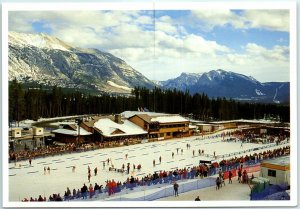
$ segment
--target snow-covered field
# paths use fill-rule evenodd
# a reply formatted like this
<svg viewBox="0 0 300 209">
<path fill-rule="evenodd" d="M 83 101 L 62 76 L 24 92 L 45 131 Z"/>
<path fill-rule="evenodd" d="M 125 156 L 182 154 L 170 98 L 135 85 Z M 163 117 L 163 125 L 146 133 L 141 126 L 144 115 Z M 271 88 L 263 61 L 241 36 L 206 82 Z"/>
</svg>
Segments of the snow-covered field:
<svg viewBox="0 0 300 209">
<path fill-rule="evenodd" d="M 240 152 L 237 156 L 250 154 L 250 152 L 243 153 L 244 151 L 255 148 L 261 148 L 266 145 L 260 144 L 244 143 L 242 147 L 240 142 L 223 142 L 221 137 L 202 139 L 199 137 L 190 137 L 156 142 L 113 148 L 102 149 L 79 153 L 75 153 L 50 157 L 33 159 L 31 167 L 28 161 L 17 162 L 17 166 L 13 163 L 9 163 L 9 201 L 20 201 L 25 197 L 37 197 L 40 195 L 48 197 L 54 193 L 59 193 L 63 196 L 68 186 L 71 190 L 81 188 L 84 183 L 89 186 L 88 179 L 88 165 L 92 171 L 91 184 L 105 185 L 105 181 L 112 179 L 123 182 L 132 175 L 141 179 L 144 176 L 155 171 L 166 170 L 166 171 L 173 170 L 177 168 L 191 167 L 199 164 L 199 160 L 214 160 L 212 155 L 215 151 L 217 156 L 221 156 L 226 154 Z M 124 174 L 113 171 L 109 171 L 107 163 L 104 169 L 102 161 L 106 160 L 110 158 L 115 168 L 121 168 L 124 162 L 126 170 L 127 163 L 130 163 L 130 174 Z M 142 170 L 132 172 L 132 164 L 142 164 Z M 204 149 L 209 156 L 198 156 L 198 149 Z M 51 167 L 50 174 L 44 172 L 44 167 Z M 94 176 L 94 167 L 98 167 L 98 175 Z M 264 150 L 286 146 L 287 144 L 271 147 Z M 189 150 L 186 146 L 187 143 L 192 146 Z M 72 166 L 76 166 L 75 172 L 72 172 Z M 156 167 L 153 166 L 153 160 L 156 160 Z M 159 164 L 159 155 L 163 161 Z M 128 154 L 128 159 L 124 159 L 126 154 Z M 172 151 L 175 155 L 172 159 Z M 193 150 L 195 150 L 195 154 L 193 157 Z M 218 163 L 222 158 L 217 159 Z M 176 149 L 179 148 L 178 155 Z M 181 155 L 181 149 L 183 149 L 183 153 Z M 263 151 L 261 149 L 255 152 Z"/>
</svg>

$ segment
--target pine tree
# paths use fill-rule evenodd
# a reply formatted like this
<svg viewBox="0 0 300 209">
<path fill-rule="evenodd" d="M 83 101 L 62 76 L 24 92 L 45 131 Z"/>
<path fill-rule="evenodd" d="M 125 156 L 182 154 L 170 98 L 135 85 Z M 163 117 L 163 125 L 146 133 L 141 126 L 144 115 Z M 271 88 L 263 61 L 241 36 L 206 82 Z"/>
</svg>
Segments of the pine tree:
<svg viewBox="0 0 300 209">
<path fill-rule="evenodd" d="M 19 84 L 16 78 L 10 83 L 9 88 L 9 120 L 10 122 L 15 121 L 17 121 L 19 127 L 19 121 L 23 119 L 24 119 L 25 106 L 24 97 L 24 92 L 20 83 Z"/>
</svg>

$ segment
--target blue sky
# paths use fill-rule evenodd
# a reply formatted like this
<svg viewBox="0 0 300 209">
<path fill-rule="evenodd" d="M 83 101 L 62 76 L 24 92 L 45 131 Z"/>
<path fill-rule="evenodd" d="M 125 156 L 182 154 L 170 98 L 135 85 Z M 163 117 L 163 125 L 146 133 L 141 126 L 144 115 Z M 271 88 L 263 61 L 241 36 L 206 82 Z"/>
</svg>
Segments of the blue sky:
<svg viewBox="0 0 300 209">
<path fill-rule="evenodd" d="M 252 76 L 260 81 L 289 81 L 289 10 L 230 10 L 226 9 L 210 10 L 201 8 L 196 10 L 186 10 L 128 11 L 124 10 L 96 11 L 21 11 L 9 12 L 9 30 L 27 33 L 44 33 L 55 36 L 64 41 L 74 46 L 96 48 L 109 52 L 123 59 L 134 68 L 152 80 L 164 80 L 179 76 L 182 72 L 199 73 L 205 72 L 215 69 L 222 69 Z"/>
</svg>

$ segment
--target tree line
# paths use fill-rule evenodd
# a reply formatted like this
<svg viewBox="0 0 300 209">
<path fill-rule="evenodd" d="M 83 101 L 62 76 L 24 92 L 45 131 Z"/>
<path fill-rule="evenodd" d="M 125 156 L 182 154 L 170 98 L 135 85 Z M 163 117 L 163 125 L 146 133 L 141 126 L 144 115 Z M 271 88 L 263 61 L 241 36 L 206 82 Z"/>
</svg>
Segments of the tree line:
<svg viewBox="0 0 300 209">
<path fill-rule="evenodd" d="M 134 88 L 130 95 L 112 95 L 104 93 L 100 95 L 96 95 L 84 94 L 80 91 L 66 92 L 61 88 L 54 86 L 51 90 L 45 89 L 41 86 L 38 88 L 22 88 L 22 84 L 15 79 L 9 83 L 9 121 L 18 121 L 26 119 L 31 119 L 35 120 L 41 118 L 88 114 L 113 114 L 120 113 L 127 110 L 136 110 L 140 109 L 158 112 L 179 114 L 199 120 L 216 120 L 247 119 L 260 119 L 268 117 L 275 117 L 279 119 L 283 122 L 288 122 L 290 118 L 289 114 L 290 110 L 289 105 L 268 104 L 239 102 L 231 99 L 221 98 L 209 98 L 205 93 L 191 95 L 188 91 L 184 92 L 175 89 L 171 90 L 166 90 L 158 88 L 150 89 L 139 87 Z"/>
</svg>

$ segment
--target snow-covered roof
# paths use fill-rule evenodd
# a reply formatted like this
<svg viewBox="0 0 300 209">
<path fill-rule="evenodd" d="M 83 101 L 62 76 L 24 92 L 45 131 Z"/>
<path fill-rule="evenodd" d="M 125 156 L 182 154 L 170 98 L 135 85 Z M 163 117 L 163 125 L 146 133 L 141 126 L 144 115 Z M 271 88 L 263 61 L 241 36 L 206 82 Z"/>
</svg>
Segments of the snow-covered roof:
<svg viewBox="0 0 300 209">
<path fill-rule="evenodd" d="M 22 128 L 20 127 L 13 127 L 8 130 L 22 130 Z"/>
<path fill-rule="evenodd" d="M 290 165 L 290 156 L 283 156 L 285 157 L 274 158 L 276 159 L 266 160 L 262 161 L 262 167 L 265 164 L 271 164 L 275 165 L 286 166 Z"/>
<path fill-rule="evenodd" d="M 204 123 L 206 121 L 201 121 L 190 118 L 188 118 L 191 123 Z"/>
<path fill-rule="evenodd" d="M 204 123 L 198 123 L 195 125 L 200 126 L 214 126 L 214 124 Z"/>
<path fill-rule="evenodd" d="M 107 118 L 103 118 L 105 119 L 99 119 L 96 123 L 95 121 L 94 128 L 95 128 L 102 132 L 101 133 L 101 134 L 107 137 L 120 136 L 137 135 L 146 134 L 148 133 L 141 128 L 128 120 L 124 120 L 122 124 L 117 123 Z"/>
<path fill-rule="evenodd" d="M 54 133 L 57 133 L 67 135 L 79 136 L 78 135 L 78 125 L 74 125 L 76 124 L 72 125 L 76 127 L 76 130 L 73 130 L 62 128 L 51 131 Z M 91 135 L 92 133 L 87 131 L 84 129 L 80 127 L 80 132 L 79 134 L 82 135 Z"/>
<path fill-rule="evenodd" d="M 125 111 L 121 113 L 121 116 L 125 118 L 129 118 L 135 115 L 144 114 L 148 115 L 149 116 L 153 116 L 168 115 L 164 113 L 151 112 L 147 112 L 135 111 Z"/>
<path fill-rule="evenodd" d="M 181 116 L 177 115 L 170 115 L 169 116 L 165 116 L 153 117 L 151 120 L 151 122 L 168 123 L 183 122 L 187 122 L 189 121 Z"/>
<path fill-rule="evenodd" d="M 189 125 L 189 129 L 196 129 L 198 127 L 194 125 Z"/>
</svg>

